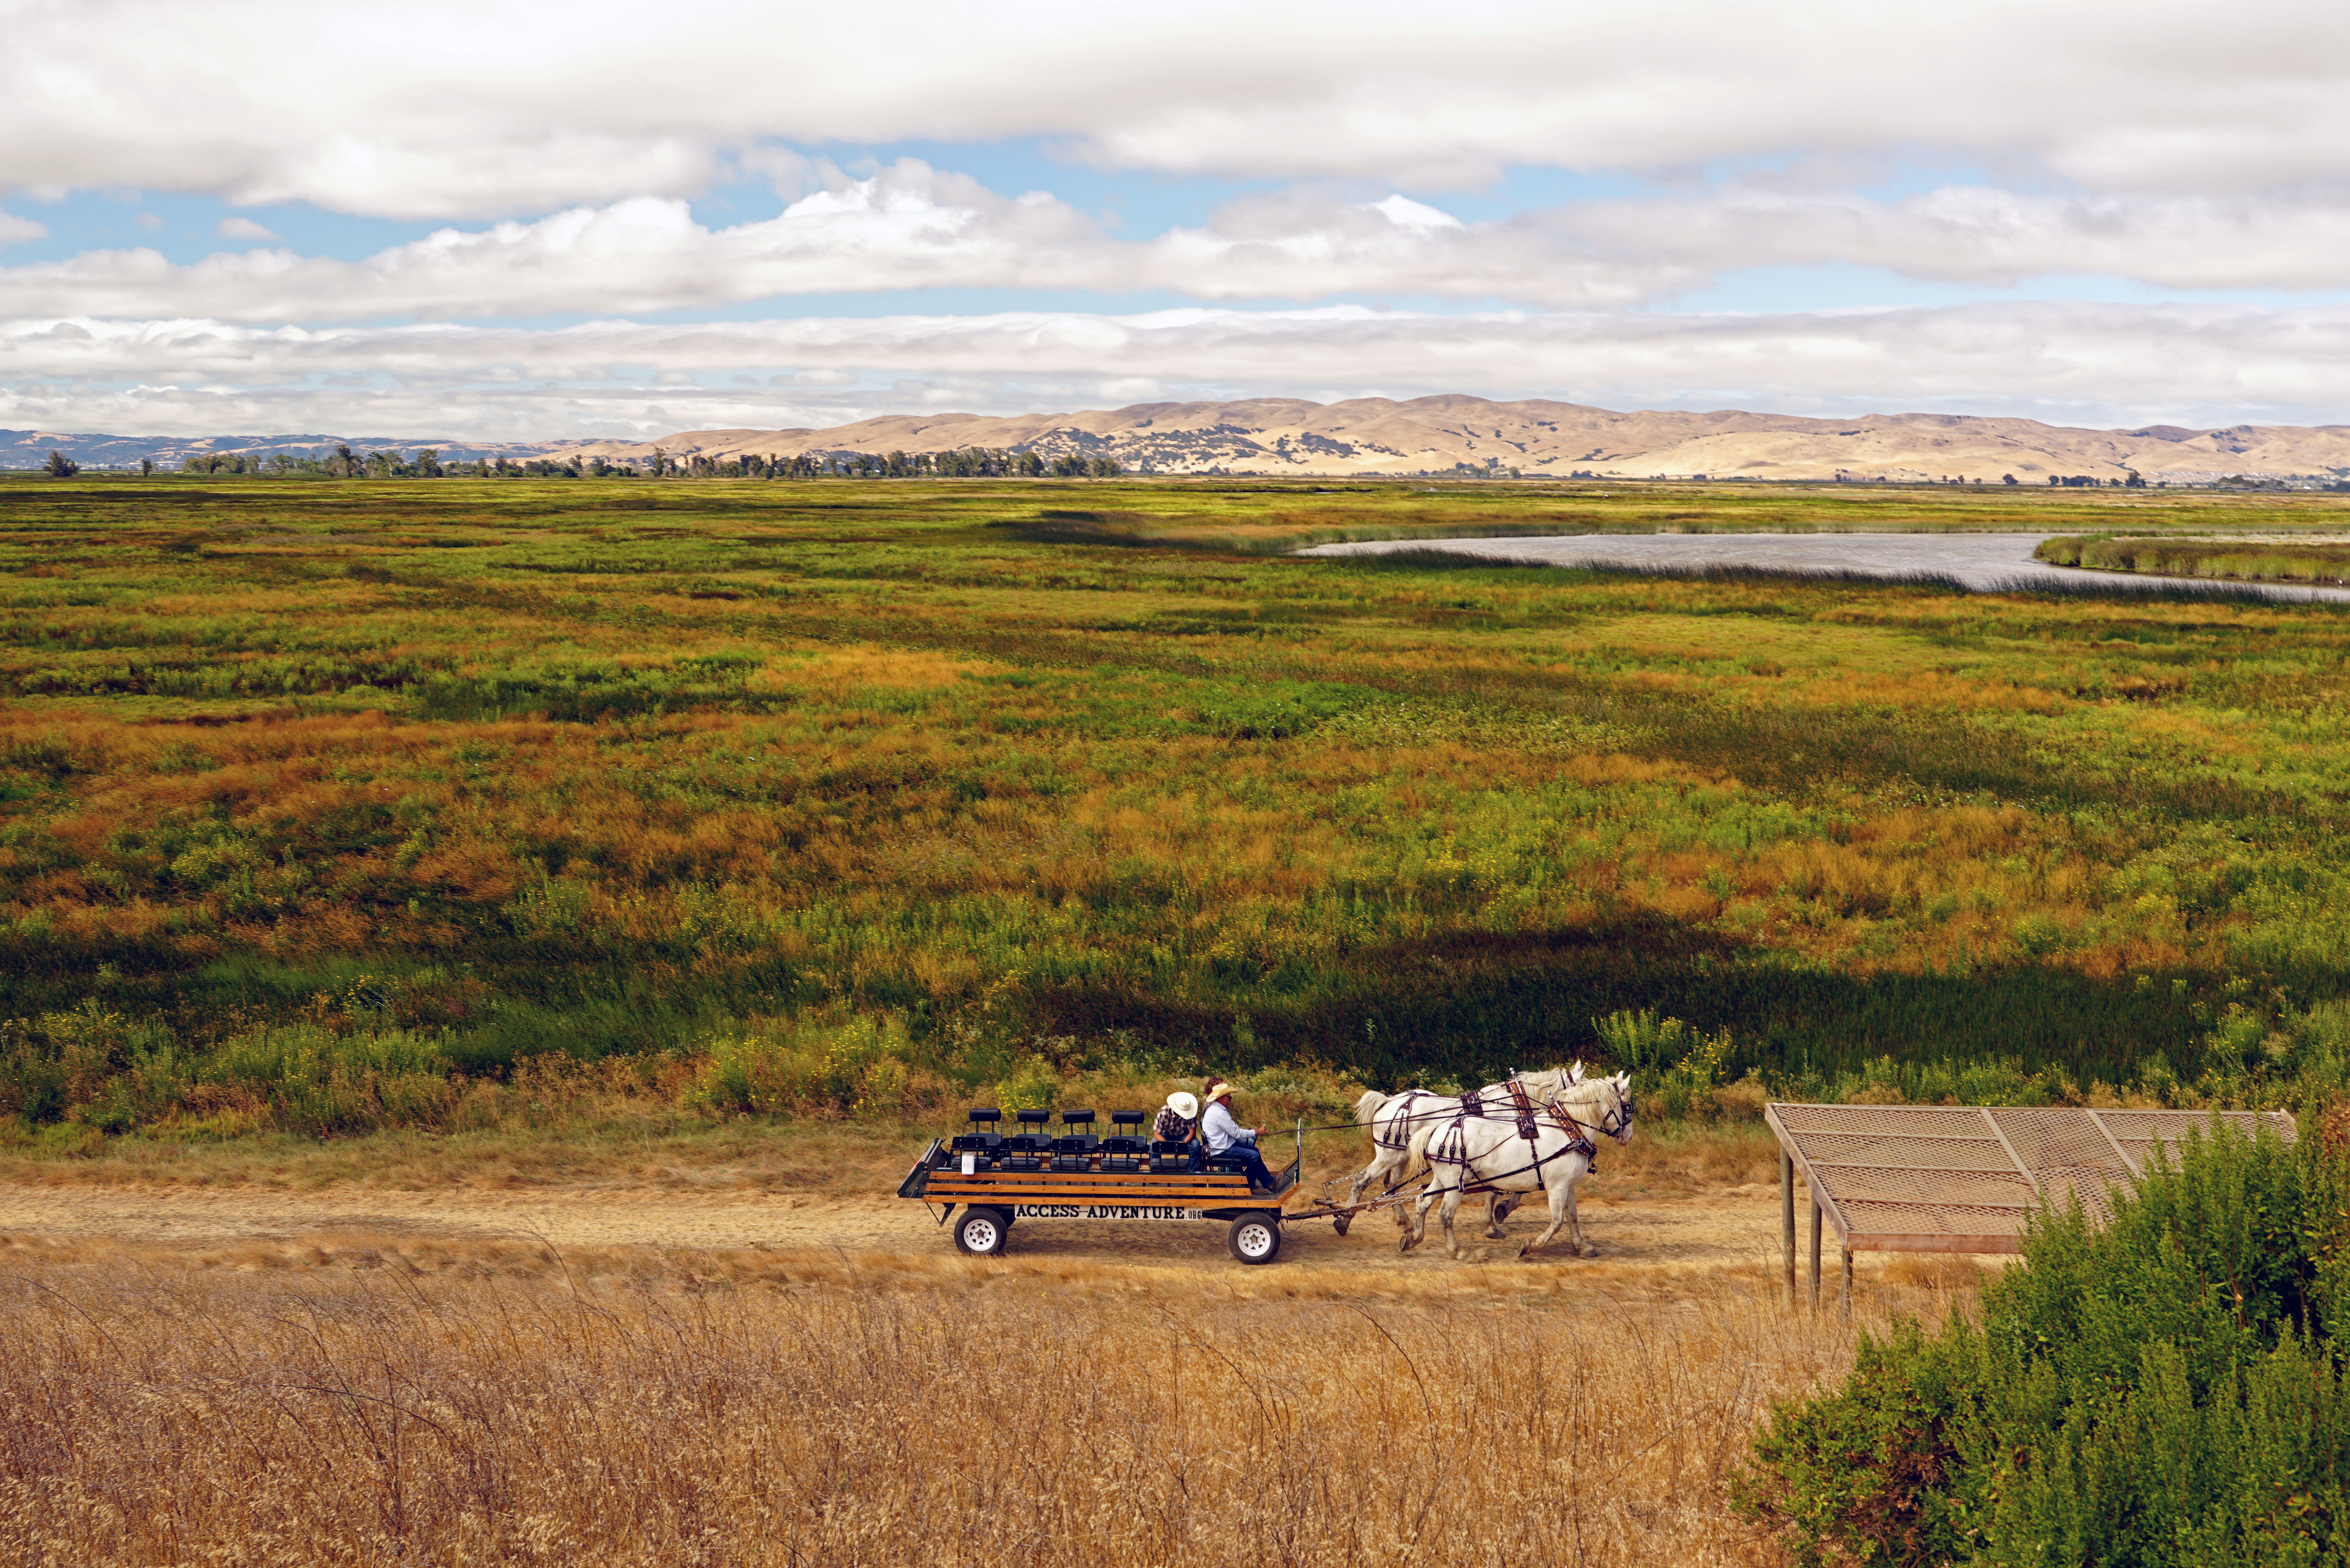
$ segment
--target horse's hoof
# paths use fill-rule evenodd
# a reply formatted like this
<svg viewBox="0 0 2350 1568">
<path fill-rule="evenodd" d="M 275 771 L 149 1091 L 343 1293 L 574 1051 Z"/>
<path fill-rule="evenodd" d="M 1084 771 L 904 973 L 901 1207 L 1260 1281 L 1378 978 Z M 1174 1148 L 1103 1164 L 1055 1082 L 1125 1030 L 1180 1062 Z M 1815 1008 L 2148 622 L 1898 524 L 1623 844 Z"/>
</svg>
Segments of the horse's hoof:
<svg viewBox="0 0 2350 1568">
<path fill-rule="evenodd" d="M 1593 1245 L 1586 1244 L 1577 1248 L 1578 1255 L 1583 1258 L 1594 1258 L 1600 1255 L 1600 1250 Z"/>
<path fill-rule="evenodd" d="M 1494 1240 L 1502 1240 L 1505 1238 L 1506 1232 L 1503 1228 L 1497 1226 L 1488 1229 L 1484 1233 L 1486 1239 Z"/>
<path fill-rule="evenodd" d="M 1341 1215 L 1334 1218 L 1334 1228 L 1336 1234 L 1343 1237 L 1347 1233 L 1351 1221 L 1351 1216 Z"/>
<path fill-rule="evenodd" d="M 1408 1253 L 1414 1247 L 1416 1239 L 1407 1233 L 1399 1240 L 1399 1253 Z"/>
</svg>

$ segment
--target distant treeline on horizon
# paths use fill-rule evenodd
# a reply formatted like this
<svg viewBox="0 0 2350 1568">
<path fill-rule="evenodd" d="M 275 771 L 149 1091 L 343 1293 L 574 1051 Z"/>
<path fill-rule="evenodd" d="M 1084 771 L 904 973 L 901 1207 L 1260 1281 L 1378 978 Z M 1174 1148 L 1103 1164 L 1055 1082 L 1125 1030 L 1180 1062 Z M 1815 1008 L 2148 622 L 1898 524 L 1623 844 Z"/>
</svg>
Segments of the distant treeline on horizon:
<svg viewBox="0 0 2350 1568">
<path fill-rule="evenodd" d="M 747 454 L 722 460 L 698 454 L 674 458 L 657 448 L 649 458 L 612 460 L 605 457 L 442 459 L 438 448 L 358 450 L 346 442 L 309 451 L 209 452 L 187 456 L 175 470 L 143 457 L 135 466 L 91 467 L 52 450 L 41 468 L 14 471 L 68 479 L 85 471 L 127 474 L 345 479 L 757 479 L 1118 478 L 1152 475 L 1149 467 L 1130 471 L 1115 458 L 1068 453 L 1048 457 L 1030 447 L 870 454 L 854 452 Z M 2155 480 L 2158 488 L 2277 488 L 2293 486 L 2350 492 L 2350 484 L 2325 475 L 2248 475 L 2198 482 Z M 1461 463 L 1449 470 L 1357 475 L 1365 481 L 1450 478 L 1555 480 L 1562 476 Z M 1739 475 L 1657 474 L 1644 480 L 1577 470 L 1563 477 L 1576 482 L 1820 483 L 1821 480 L 1756 480 Z M 1900 479 L 1841 472 L 1825 483 L 2005 488 L 2022 484 L 2012 474 L 1973 481 Z M 2069 488 L 2148 488 L 2148 481 L 2133 472 L 2126 479 L 2050 473 L 2045 486 Z M 1265 477 L 1253 470 L 1170 472 L 1166 477 Z"/>
</svg>

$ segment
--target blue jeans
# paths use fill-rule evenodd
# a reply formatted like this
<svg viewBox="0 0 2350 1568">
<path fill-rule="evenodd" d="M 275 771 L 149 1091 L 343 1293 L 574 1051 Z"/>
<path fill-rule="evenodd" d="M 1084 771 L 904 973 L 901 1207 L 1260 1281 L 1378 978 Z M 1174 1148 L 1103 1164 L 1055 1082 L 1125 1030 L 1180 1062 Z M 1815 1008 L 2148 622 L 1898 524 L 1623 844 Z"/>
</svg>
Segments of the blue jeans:
<svg viewBox="0 0 2350 1568">
<path fill-rule="evenodd" d="M 1243 1159 L 1246 1163 L 1242 1168 L 1253 1184 L 1269 1190 L 1274 1184 L 1274 1179 L 1268 1169 L 1256 1147 L 1253 1144 L 1235 1142 L 1215 1158 L 1222 1159 Z"/>
</svg>

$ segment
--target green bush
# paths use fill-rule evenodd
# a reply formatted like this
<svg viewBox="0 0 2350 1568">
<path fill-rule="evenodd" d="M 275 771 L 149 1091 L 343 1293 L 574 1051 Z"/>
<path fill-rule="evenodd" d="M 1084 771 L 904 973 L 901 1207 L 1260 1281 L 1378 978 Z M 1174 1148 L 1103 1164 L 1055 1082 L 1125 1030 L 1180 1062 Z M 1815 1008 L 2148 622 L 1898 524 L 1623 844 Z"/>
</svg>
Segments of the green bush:
<svg viewBox="0 0 2350 1568">
<path fill-rule="evenodd" d="M 2160 1164 L 2135 1194 L 2116 1196 L 2110 1223 L 2094 1226 L 2076 1206 L 2042 1214 L 2024 1239 L 2024 1262 L 1985 1290 L 1981 1322 L 1954 1321 L 1937 1333 L 1904 1323 L 1887 1340 L 1866 1339 L 1843 1387 L 1778 1408 L 1739 1488 L 1742 1506 L 1780 1532 L 1801 1562 L 2147 1564 L 2312 1563 L 2350 1557 L 2350 1388 L 2334 1351 L 2336 1331 L 2350 1315 L 2350 1186 L 2344 1160 L 2314 1137 L 2296 1145 L 2224 1130 L 2187 1140 L 2176 1169 Z"/>
<path fill-rule="evenodd" d="M 1677 1018 L 1659 1018 L 1654 1010 L 1623 1010 L 1593 1021 L 1593 1027 L 1620 1069 L 1635 1075 L 1637 1087 L 1652 1095 L 1651 1112 L 1677 1121 L 1714 1109 L 1713 1088 L 1733 1045 L 1731 1033 L 1725 1027 L 1708 1036 Z"/>
<path fill-rule="evenodd" d="M 170 1087 L 182 1074 L 172 1034 L 156 1021 L 127 1018 L 89 997 L 75 1009 L 0 1023 L 0 1114 L 15 1114 L 29 1124 L 71 1116 L 104 1130 L 120 1132 L 141 1120 L 170 1096 Z"/>
<path fill-rule="evenodd" d="M 153 1020 L 127 1019 L 92 1000 L 72 1011 L 0 1026 L 0 1115 L 13 1115 L 27 1125 L 65 1120 L 108 1134 L 233 1112 L 235 1125 L 323 1135 L 371 1130 L 387 1126 L 437 1127 L 453 1102 L 452 1071 L 438 1033 L 387 1028 L 340 1033 L 313 1023 L 251 1029 L 205 1051 L 192 1050 Z"/>
<path fill-rule="evenodd" d="M 903 1017 L 859 1015 L 837 1025 L 774 1026 L 751 1033 L 731 1032 L 707 1037 L 694 1048 L 701 1059 L 690 1102 L 723 1115 L 794 1113 L 824 1116 L 893 1116 L 913 1108 L 929 1096 L 935 1081 L 912 1064 L 912 1044 Z"/>
<path fill-rule="evenodd" d="M 451 1065 L 433 1034 L 392 1029 L 338 1034 L 314 1024 L 254 1030 L 194 1060 L 184 1104 L 192 1110 L 245 1109 L 280 1129 L 322 1135 L 364 1132 L 389 1126 L 439 1127 L 455 1104 Z"/>
<path fill-rule="evenodd" d="M 1857 1071 L 1838 1075 L 1825 1096 L 1834 1102 L 1934 1104 L 1950 1102 L 1969 1105 L 2043 1106 L 2065 1096 L 2066 1084 L 2060 1073 L 2030 1074 L 2012 1060 L 1991 1058 L 1967 1062 L 1905 1060 L 1889 1055 L 1866 1060 Z"/>
</svg>

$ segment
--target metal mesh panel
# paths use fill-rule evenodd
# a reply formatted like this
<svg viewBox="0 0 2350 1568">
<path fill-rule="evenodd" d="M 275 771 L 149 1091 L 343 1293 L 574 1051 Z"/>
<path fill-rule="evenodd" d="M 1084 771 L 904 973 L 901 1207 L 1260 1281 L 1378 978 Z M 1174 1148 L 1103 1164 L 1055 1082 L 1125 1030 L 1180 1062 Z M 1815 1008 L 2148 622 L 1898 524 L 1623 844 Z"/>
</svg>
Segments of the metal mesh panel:
<svg viewBox="0 0 2350 1568">
<path fill-rule="evenodd" d="M 2035 1189 L 2011 1168 L 2005 1172 L 1936 1171 L 1906 1167 L 1831 1165 L 1814 1162 L 1810 1168 L 1840 1200 L 1924 1201 L 2032 1208 L 2036 1204 Z"/>
<path fill-rule="evenodd" d="M 1976 1108 L 1946 1107 L 1794 1105 L 1772 1106 L 1788 1129 L 1801 1133 L 1846 1132 L 1865 1136 L 1889 1136 L 1908 1139 L 1939 1136 L 1971 1139 L 1993 1137 Z"/>
<path fill-rule="evenodd" d="M 2046 1169 L 2102 1170 L 2119 1179 L 2131 1174 L 2113 1142 L 2092 1116 L 2082 1110 L 2001 1107 L 1989 1113 L 2023 1168 L 2037 1173 Z"/>
<path fill-rule="evenodd" d="M 2095 1111 L 2080 1108 L 1826 1106 L 1773 1104 L 1767 1119 L 1847 1245 L 1856 1250 L 1884 1247 L 1961 1251 L 2009 1250 L 2043 1198 L 2062 1208 L 2076 1199 L 2095 1221 L 2109 1217 L 2111 1189 L 2130 1184 L 2149 1165 L 2157 1144 L 2173 1145 L 2191 1128 L 2210 1129 L 2211 1113 L 2179 1111 Z M 2220 1118 L 2248 1133 L 2264 1126 L 2288 1139 L 2294 1136 L 2292 1118 L 2281 1113 L 2230 1112 Z"/>
<path fill-rule="evenodd" d="M 1959 1239 L 2013 1236 L 2017 1211 L 2005 1208 L 1973 1207 L 1947 1203 L 1918 1204 L 1878 1203 L 1863 1200 L 1847 1205 L 1847 1213 L 1856 1225 L 1856 1235 L 1938 1235 Z"/>
<path fill-rule="evenodd" d="M 2050 1203 L 2060 1212 L 2066 1210 L 2072 1202 L 2077 1201 L 2092 1223 L 2101 1223 L 2112 1216 L 2110 1195 L 2116 1187 L 2129 1185 L 2129 1178 L 2077 1168 L 2042 1172 L 2042 1182 Z"/>
<path fill-rule="evenodd" d="M 2175 1165 L 2178 1143 L 2191 1131 L 2209 1136 L 2213 1113 L 2192 1111 L 2107 1111 L 2098 1114 L 2106 1128 L 2141 1173 L 2154 1166 L 2156 1143 L 2168 1145 L 2168 1158 Z M 2220 1119 L 2251 1135 L 2265 1125 L 2288 1139 L 2293 1136 L 2293 1120 L 2282 1113 L 2218 1112 Z"/>
<path fill-rule="evenodd" d="M 1901 1167 L 1925 1170 L 1977 1170 L 2015 1174 L 2015 1165 L 2003 1146 L 1986 1127 L 1979 1138 L 1938 1138 L 1929 1141 L 1850 1134 L 1804 1134 L 1803 1144 L 1814 1164 Z"/>
</svg>

